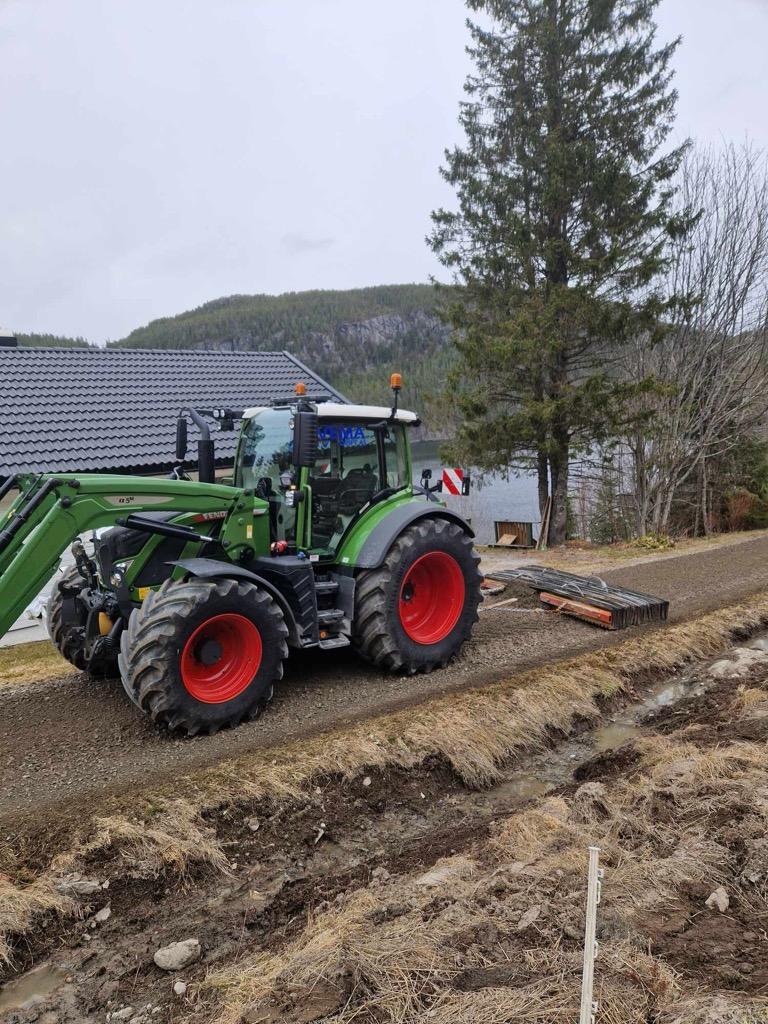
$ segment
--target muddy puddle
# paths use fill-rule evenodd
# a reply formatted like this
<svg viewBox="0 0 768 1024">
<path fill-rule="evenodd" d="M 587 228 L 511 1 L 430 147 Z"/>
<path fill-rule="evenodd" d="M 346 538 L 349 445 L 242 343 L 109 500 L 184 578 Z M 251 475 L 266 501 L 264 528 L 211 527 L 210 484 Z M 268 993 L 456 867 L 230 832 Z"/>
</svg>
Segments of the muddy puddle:
<svg viewBox="0 0 768 1024">
<path fill-rule="evenodd" d="M 25 1010 L 30 1009 L 46 1001 L 64 981 L 65 972 L 48 964 L 43 964 L 29 971 L 17 979 L 0 987 L 0 1015 L 14 1010 Z"/>
<path fill-rule="evenodd" d="M 569 782 L 580 765 L 598 755 L 613 751 L 653 731 L 654 721 L 657 715 L 692 697 L 700 696 L 717 684 L 717 679 L 707 676 L 705 665 L 697 664 L 678 676 L 666 677 L 640 695 L 638 700 L 597 727 L 576 737 L 565 740 L 546 752 L 527 761 L 526 772 L 511 775 L 504 783 L 493 789 L 493 802 L 513 804 L 540 797 Z M 768 653 L 768 635 L 755 637 L 746 647 Z"/>
<path fill-rule="evenodd" d="M 665 680 L 650 689 L 640 702 L 635 704 L 603 726 L 596 729 L 590 734 L 592 748 L 597 754 L 615 749 L 649 731 L 648 723 L 651 722 L 656 712 L 669 708 L 689 697 L 702 695 L 708 687 L 698 671 L 687 673 L 679 679 Z"/>
<path fill-rule="evenodd" d="M 522 773 L 495 787 L 494 794 L 501 800 L 527 800 L 547 795 L 554 787 L 554 783 L 529 774 Z"/>
</svg>

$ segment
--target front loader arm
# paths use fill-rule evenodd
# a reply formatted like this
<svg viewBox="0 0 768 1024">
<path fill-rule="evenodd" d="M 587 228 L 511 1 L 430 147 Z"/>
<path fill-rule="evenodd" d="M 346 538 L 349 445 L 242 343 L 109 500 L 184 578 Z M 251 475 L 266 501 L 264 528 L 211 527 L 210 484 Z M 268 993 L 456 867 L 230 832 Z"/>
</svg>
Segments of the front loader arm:
<svg viewBox="0 0 768 1024">
<path fill-rule="evenodd" d="M 0 634 L 1 638 L 55 573 L 63 552 L 79 535 L 93 529 L 111 526 L 130 514 L 165 511 L 184 513 L 226 513 L 221 534 L 225 547 L 234 551 L 252 546 L 254 501 L 251 492 L 228 486 L 177 480 L 144 479 L 130 476 L 61 474 L 54 476 L 26 477 L 21 481 L 22 491 L 0 524 Z"/>
</svg>

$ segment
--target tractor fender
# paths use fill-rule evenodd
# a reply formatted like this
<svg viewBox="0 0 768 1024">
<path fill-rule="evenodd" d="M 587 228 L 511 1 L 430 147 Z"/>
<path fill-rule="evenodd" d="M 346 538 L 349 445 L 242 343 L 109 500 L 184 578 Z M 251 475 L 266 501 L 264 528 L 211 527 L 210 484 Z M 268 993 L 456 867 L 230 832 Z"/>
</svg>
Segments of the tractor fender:
<svg viewBox="0 0 768 1024">
<path fill-rule="evenodd" d="M 183 559 L 169 563 L 180 567 L 195 577 L 212 579 L 225 578 L 237 579 L 252 583 L 266 591 L 276 601 L 282 612 L 289 631 L 289 643 L 295 646 L 299 645 L 300 632 L 293 612 L 283 594 L 271 583 L 262 577 L 240 566 L 227 562 L 199 557 Z"/>
<path fill-rule="evenodd" d="M 378 568 L 383 562 L 392 544 L 405 529 L 417 521 L 428 518 L 439 518 L 458 524 L 467 535 L 474 538 L 475 534 L 467 522 L 457 513 L 445 507 L 430 505 L 420 502 L 410 502 L 396 507 L 371 530 L 354 562 L 355 568 L 368 569 Z"/>
</svg>

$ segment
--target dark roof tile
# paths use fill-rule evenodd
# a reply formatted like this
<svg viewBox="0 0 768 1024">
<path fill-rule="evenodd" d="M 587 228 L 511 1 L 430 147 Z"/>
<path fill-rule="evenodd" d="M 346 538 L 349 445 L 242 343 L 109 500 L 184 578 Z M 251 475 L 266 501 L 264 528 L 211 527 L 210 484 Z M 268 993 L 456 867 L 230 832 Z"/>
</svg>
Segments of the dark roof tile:
<svg viewBox="0 0 768 1024">
<path fill-rule="evenodd" d="M 0 479 L 17 472 L 114 471 L 144 471 L 172 465 L 176 418 L 181 407 L 250 407 L 290 395 L 298 379 L 306 382 L 311 393 L 345 401 L 337 391 L 287 352 L 231 352 L 131 349 L 49 349 L 24 348 L 0 349 Z M 236 448 L 237 433 L 215 433 L 217 459 L 232 459 Z M 190 426 L 190 456 L 194 452 L 195 430 Z"/>
</svg>

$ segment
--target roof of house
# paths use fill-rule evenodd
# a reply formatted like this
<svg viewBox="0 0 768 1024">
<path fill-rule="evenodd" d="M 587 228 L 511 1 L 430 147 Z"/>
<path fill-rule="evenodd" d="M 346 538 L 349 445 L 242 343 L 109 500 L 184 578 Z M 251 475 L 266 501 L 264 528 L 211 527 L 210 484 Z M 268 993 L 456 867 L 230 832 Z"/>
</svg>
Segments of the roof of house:
<svg viewBox="0 0 768 1024">
<path fill-rule="evenodd" d="M 159 471 L 174 462 L 175 422 L 181 408 L 246 408 L 291 395 L 298 380 L 306 383 L 310 394 L 345 401 L 335 389 L 288 352 L 223 352 L 184 350 L 49 348 L 0 348 L 0 478 L 20 472 Z M 214 432 L 217 460 L 232 460 L 238 432 Z M 194 462 L 196 431 L 190 426 L 190 464 Z"/>
</svg>

